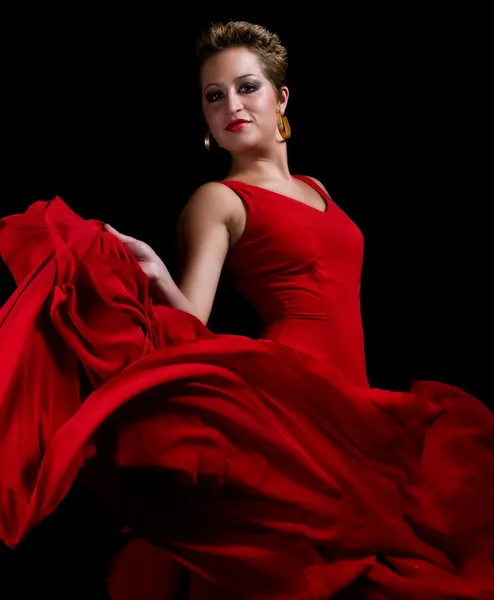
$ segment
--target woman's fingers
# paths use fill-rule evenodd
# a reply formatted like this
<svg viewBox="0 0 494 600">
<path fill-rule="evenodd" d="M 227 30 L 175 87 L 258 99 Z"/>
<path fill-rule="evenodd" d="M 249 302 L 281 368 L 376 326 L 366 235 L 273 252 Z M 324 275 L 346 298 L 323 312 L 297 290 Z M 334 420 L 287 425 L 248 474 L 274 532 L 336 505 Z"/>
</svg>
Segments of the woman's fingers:
<svg viewBox="0 0 494 600">
<path fill-rule="evenodd" d="M 134 238 L 121 233 L 109 224 L 105 223 L 103 229 L 119 238 L 122 242 L 129 242 L 134 241 Z"/>
</svg>

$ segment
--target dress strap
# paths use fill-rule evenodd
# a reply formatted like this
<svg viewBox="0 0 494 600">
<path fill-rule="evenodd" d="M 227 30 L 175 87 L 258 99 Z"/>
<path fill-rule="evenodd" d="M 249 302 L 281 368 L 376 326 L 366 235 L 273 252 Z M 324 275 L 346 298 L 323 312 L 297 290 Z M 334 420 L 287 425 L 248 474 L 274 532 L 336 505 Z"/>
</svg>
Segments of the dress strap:
<svg viewBox="0 0 494 600">
<path fill-rule="evenodd" d="M 331 200 L 332 200 L 328 193 L 318 184 L 310 177 L 305 175 L 293 175 L 293 178 L 300 180 L 312 187 L 312 188 L 320 194 L 325 198 Z"/>
</svg>

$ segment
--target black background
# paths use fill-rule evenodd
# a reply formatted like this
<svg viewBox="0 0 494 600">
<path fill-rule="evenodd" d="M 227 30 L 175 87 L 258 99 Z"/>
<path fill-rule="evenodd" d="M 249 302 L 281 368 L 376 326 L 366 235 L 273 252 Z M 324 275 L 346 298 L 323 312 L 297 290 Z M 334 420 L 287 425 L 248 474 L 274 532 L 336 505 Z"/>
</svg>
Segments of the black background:
<svg viewBox="0 0 494 600">
<path fill-rule="evenodd" d="M 258 22 L 277 32 L 288 48 L 290 101 L 286 112 L 293 130 L 288 153 L 292 172 L 313 175 L 323 182 L 334 200 L 359 225 L 365 237 L 362 306 L 370 385 L 390 389 L 407 389 L 412 379 L 434 379 L 462 387 L 493 407 L 489 378 L 491 367 L 491 189 L 487 170 L 492 171 L 487 92 L 490 77 L 485 14 L 452 9 L 431 11 L 416 4 L 388 10 L 335 5 L 326 16 L 312 9 L 307 15 L 283 7 L 272 16 L 225 11 L 200 15 L 193 8 L 172 18 L 168 10 L 147 10 L 130 4 L 111 13 L 85 12 L 31 13 L 7 19 L 2 94 L 2 186 L 0 216 L 25 210 L 32 201 L 58 196 L 83 217 L 101 219 L 151 244 L 174 272 L 176 263 L 174 233 L 176 220 L 189 195 L 200 183 L 226 175 L 227 159 L 206 153 L 195 62 L 194 39 L 213 20 L 245 19 Z M 221 287 L 211 322 L 211 328 L 255 333 L 256 323 L 242 303 Z M 38 546 L 52 566 L 72 552 L 80 557 L 93 553 L 90 542 L 67 542 L 73 529 L 63 524 L 66 548 L 53 559 L 47 558 L 46 536 Z M 10 293 L 12 284 L 4 268 L 1 281 L 3 298 Z M 32 551 L 21 572 L 33 570 L 36 553 Z"/>
</svg>

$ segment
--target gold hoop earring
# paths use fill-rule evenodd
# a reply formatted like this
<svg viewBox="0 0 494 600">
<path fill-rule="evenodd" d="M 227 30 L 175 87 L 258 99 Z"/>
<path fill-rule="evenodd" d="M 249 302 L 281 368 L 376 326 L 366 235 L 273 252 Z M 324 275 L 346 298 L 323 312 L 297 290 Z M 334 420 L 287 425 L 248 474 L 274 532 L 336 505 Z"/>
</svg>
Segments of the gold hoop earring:
<svg viewBox="0 0 494 600">
<path fill-rule="evenodd" d="M 207 151 L 212 153 L 217 154 L 221 152 L 221 147 L 216 141 L 211 134 L 210 130 L 208 130 L 205 135 L 204 138 L 204 144 Z"/>
<path fill-rule="evenodd" d="M 291 129 L 290 125 L 286 116 L 282 116 L 278 110 L 277 115 L 277 123 L 278 129 L 283 140 L 288 140 L 291 136 Z"/>
</svg>

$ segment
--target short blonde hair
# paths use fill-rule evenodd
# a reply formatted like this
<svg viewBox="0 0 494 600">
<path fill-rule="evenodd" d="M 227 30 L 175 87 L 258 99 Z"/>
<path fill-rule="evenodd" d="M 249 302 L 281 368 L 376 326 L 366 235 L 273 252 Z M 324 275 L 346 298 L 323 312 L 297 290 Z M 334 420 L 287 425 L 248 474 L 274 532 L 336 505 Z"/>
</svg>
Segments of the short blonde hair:
<svg viewBox="0 0 494 600">
<path fill-rule="evenodd" d="M 278 92 L 285 83 L 287 66 L 287 51 L 276 33 L 271 32 L 262 26 L 245 21 L 232 21 L 227 23 L 214 23 L 199 36 L 196 45 L 197 56 L 200 68 L 208 58 L 226 49 L 234 47 L 245 47 L 258 55 L 265 75 Z"/>
</svg>

